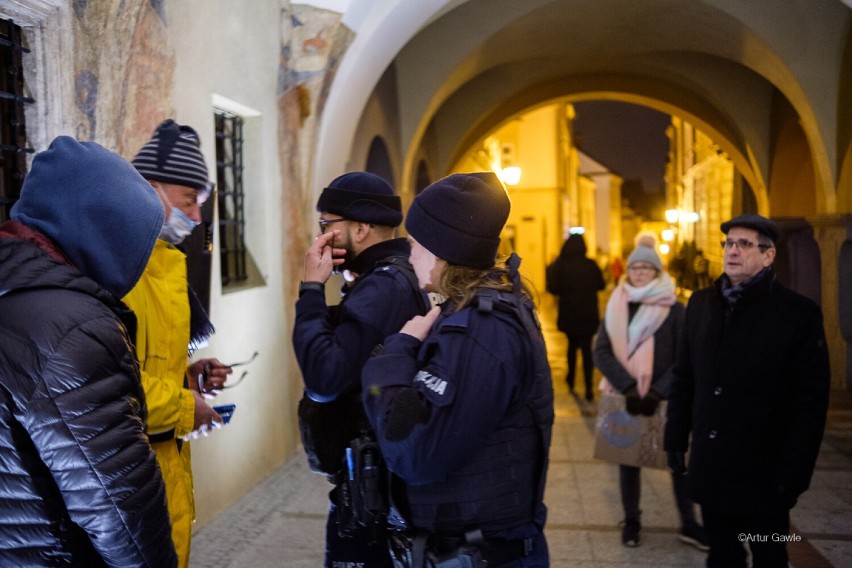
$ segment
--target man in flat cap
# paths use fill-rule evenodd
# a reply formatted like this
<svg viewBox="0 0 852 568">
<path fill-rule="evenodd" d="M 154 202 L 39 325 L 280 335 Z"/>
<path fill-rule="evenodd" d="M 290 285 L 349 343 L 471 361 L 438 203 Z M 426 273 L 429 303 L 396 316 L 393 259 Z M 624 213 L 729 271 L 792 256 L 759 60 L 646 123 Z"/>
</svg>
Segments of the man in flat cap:
<svg viewBox="0 0 852 568">
<path fill-rule="evenodd" d="M 690 298 L 669 401 L 665 438 L 671 469 L 686 474 L 691 499 L 700 504 L 710 547 L 707 567 L 745 567 L 748 546 L 754 567 L 787 567 L 786 537 L 790 527 L 790 510 L 808 487 L 823 436 L 831 375 L 820 306 L 785 287 L 776 280 L 773 264 L 780 231 L 774 222 L 757 214 L 743 214 L 720 225 L 724 235 L 724 272 L 712 287 L 698 291 Z M 692 439 L 688 467 L 685 458 L 691 434 Z"/>
<path fill-rule="evenodd" d="M 361 369 L 372 353 L 380 348 L 385 338 L 399 330 L 406 321 L 425 312 L 427 300 L 408 261 L 410 246 L 405 238 L 395 238 L 394 230 L 403 220 L 401 201 L 384 179 L 369 172 L 350 172 L 335 179 L 322 191 L 317 204 L 320 234 L 306 252 L 293 333 L 294 351 L 304 379 L 305 395 L 299 406 L 300 425 L 304 444 L 312 469 L 326 474 L 335 487 L 330 495 L 331 503 L 327 525 L 325 566 L 361 566 L 376 568 L 392 566 L 385 529 L 384 506 L 373 499 L 382 489 L 384 477 L 361 477 L 365 467 L 378 466 L 378 448 L 361 403 Z M 327 306 L 324 285 L 330 277 L 334 266 L 342 268 L 347 281 L 341 303 L 336 306 Z M 366 487 L 369 495 L 360 493 Z"/>
</svg>

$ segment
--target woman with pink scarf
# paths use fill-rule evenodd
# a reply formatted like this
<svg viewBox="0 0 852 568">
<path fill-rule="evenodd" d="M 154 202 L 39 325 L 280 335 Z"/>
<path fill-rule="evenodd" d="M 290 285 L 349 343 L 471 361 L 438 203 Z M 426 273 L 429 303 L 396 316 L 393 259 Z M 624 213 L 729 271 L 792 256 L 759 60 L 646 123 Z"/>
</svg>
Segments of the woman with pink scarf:
<svg viewBox="0 0 852 568">
<path fill-rule="evenodd" d="M 683 324 L 684 308 L 676 299 L 674 281 L 663 269 L 661 259 L 654 249 L 653 236 L 642 236 L 637 241 L 637 246 L 628 258 L 626 274 L 611 295 L 595 342 L 594 353 L 595 365 L 605 377 L 601 382 L 601 390 L 605 392 L 619 392 L 625 395 L 627 411 L 633 415 L 652 416 L 668 394 L 679 336 Z M 624 511 L 622 542 L 625 546 L 636 547 L 640 545 L 641 511 L 639 507 L 641 483 L 640 468 L 619 464 L 621 498 Z M 703 529 L 695 520 L 693 503 L 687 498 L 685 476 L 672 473 L 674 494 L 681 521 L 680 540 L 703 550 L 708 550 Z"/>
</svg>

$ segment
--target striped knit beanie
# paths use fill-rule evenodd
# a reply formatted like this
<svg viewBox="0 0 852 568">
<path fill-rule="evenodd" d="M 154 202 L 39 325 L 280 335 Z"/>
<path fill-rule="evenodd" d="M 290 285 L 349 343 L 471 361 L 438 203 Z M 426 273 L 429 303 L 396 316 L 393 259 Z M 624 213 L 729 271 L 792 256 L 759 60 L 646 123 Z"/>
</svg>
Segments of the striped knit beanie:
<svg viewBox="0 0 852 568">
<path fill-rule="evenodd" d="M 204 192 L 209 191 L 211 187 L 204 158 L 200 150 L 200 139 L 195 130 L 188 126 L 180 125 L 171 119 L 167 119 L 156 128 L 150 141 L 145 144 L 132 161 L 133 165 L 145 179 L 189 187 Z"/>
</svg>

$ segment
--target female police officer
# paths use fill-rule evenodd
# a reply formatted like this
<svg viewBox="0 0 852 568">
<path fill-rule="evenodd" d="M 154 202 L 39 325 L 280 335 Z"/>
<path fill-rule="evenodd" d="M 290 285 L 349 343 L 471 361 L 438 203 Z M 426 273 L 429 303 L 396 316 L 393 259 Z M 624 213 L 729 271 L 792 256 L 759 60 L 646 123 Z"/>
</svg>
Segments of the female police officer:
<svg viewBox="0 0 852 568">
<path fill-rule="evenodd" d="M 542 337 L 530 298 L 520 287 L 517 255 L 498 263 L 496 259 L 501 230 L 511 209 L 507 193 L 494 173 L 454 174 L 431 185 L 415 198 L 405 222 L 412 246 L 410 259 L 422 289 L 446 296 L 445 303 L 407 322 L 398 333 L 387 338 L 382 351 L 367 363 L 362 373 L 365 407 L 390 470 L 402 483 L 392 493 L 407 530 L 400 533 L 408 547 L 394 550 L 397 566 L 490 566 L 548 566 L 549 558 L 543 528 L 547 511 L 542 500 L 553 417 L 553 390 Z"/>
</svg>

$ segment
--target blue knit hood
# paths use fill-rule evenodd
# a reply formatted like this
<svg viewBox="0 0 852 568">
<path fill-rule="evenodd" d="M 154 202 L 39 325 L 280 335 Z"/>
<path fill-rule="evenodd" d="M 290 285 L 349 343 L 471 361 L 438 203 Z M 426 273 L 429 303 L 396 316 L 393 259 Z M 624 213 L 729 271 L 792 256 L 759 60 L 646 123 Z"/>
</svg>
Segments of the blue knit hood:
<svg viewBox="0 0 852 568">
<path fill-rule="evenodd" d="M 36 155 L 30 171 L 24 181 L 20 198 L 11 211 L 11 218 L 50 237 L 80 271 L 120 299 L 131 290 L 141 276 L 163 225 L 164 213 L 163 205 L 152 186 L 122 157 L 93 142 L 79 142 L 67 135 L 55 138 L 47 150 Z"/>
</svg>

